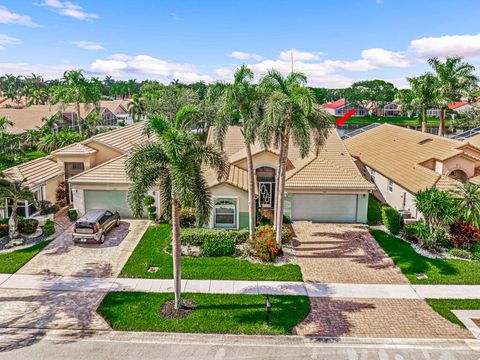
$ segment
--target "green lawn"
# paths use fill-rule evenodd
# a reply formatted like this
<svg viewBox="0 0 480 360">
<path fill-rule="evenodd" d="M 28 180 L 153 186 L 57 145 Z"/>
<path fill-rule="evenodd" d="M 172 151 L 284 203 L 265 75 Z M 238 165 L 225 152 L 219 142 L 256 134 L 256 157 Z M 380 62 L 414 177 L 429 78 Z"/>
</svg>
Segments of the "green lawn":
<svg viewBox="0 0 480 360">
<path fill-rule="evenodd" d="M 15 161 L 11 160 L 4 159 L 0 160 L 0 171 L 4 170 L 13 166 L 14 166 L 42 157 L 48 155 L 44 153 L 33 149 L 31 150 L 26 152 L 16 160 Z"/>
<path fill-rule="evenodd" d="M 182 262 L 182 279 L 189 279 L 243 280 L 303 281 L 299 266 L 292 264 L 277 266 L 266 264 L 254 264 L 246 260 L 229 257 L 183 257 Z M 173 278 L 173 264 L 172 257 L 164 251 L 171 239 L 171 227 L 166 223 L 149 228 L 144 235 L 122 270 L 121 277 L 158 278 L 169 279 Z M 159 267 L 159 271 L 155 273 L 147 273 L 148 267 Z"/>
<path fill-rule="evenodd" d="M 480 299 L 426 299 L 427 302 L 435 311 L 448 320 L 463 327 L 465 327 L 463 323 L 450 311 L 453 310 L 480 310 Z"/>
<path fill-rule="evenodd" d="M 450 259 L 430 259 L 422 256 L 415 252 L 409 244 L 380 230 L 370 230 L 371 233 L 380 245 L 393 260 L 411 282 L 411 283 L 424 284 L 480 284 L 480 262 L 476 261 L 469 261 Z M 416 278 L 415 273 L 427 273 L 428 279 L 421 280 Z"/>
<path fill-rule="evenodd" d="M 0 273 L 11 274 L 15 273 L 17 271 L 25 264 L 31 259 L 47 245 L 51 241 L 46 241 L 27 248 L 8 253 L 0 254 Z"/>
<path fill-rule="evenodd" d="M 114 292 L 108 294 L 102 302 L 98 310 L 114 330 L 175 332 L 206 333 L 253 334 L 287 335 L 292 333 L 292 328 L 306 317 L 311 309 L 308 297 L 300 296 L 270 296 L 272 311 L 270 317 L 270 326 L 265 326 L 265 296 L 261 295 L 201 294 L 182 294 L 183 297 L 194 300 L 197 306 L 196 310 L 186 318 L 175 320 L 165 318 L 159 313 L 165 301 L 173 299 L 173 293 L 136 293 Z"/>
<path fill-rule="evenodd" d="M 381 206 L 382 204 L 372 195 L 370 195 L 368 201 L 368 212 L 367 214 L 368 222 L 376 224 L 376 223 L 381 222 L 382 218 L 381 213 Z"/>
</svg>

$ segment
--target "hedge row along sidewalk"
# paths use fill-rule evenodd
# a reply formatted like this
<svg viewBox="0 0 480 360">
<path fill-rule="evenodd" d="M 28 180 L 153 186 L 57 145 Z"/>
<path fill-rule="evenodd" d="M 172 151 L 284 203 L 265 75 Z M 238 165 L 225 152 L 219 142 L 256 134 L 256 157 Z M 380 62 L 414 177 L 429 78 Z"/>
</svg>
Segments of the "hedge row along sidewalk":
<svg viewBox="0 0 480 360">
<path fill-rule="evenodd" d="M 100 305 L 98 310 L 114 330 L 178 332 L 202 333 L 245 334 L 281 335 L 291 335 L 293 327 L 303 320 L 310 311 L 310 303 L 308 297 L 300 296 L 270 296 L 271 305 L 270 326 L 265 326 L 265 295 L 197 294 L 182 293 L 182 298 L 194 300 L 197 307 L 192 314 L 183 319 L 175 320 L 165 318 L 159 313 L 165 301 L 173 299 L 173 294 L 145 293 L 122 293 L 114 292 L 108 294 Z"/>
<path fill-rule="evenodd" d="M 414 251 L 410 244 L 386 233 L 380 230 L 371 230 L 370 232 L 376 240 L 388 255 L 401 270 L 412 284 L 455 284 L 476 285 L 480 284 L 480 262 L 451 259 L 431 259 L 423 256 Z M 422 273 L 427 275 L 428 279 L 418 279 L 415 274 Z"/>
<path fill-rule="evenodd" d="M 246 260 L 230 257 L 182 257 L 182 279 L 191 279 L 230 280 L 254 280 L 277 281 L 303 281 L 299 265 L 291 264 L 277 266 L 268 264 L 252 263 Z M 122 270 L 120 277 L 148 278 L 169 279 L 173 278 L 172 258 L 165 250 L 171 241 L 171 227 L 167 224 L 161 224 L 147 229 L 147 230 Z M 150 274 L 147 270 L 151 267 L 159 267 L 158 272 Z"/>
</svg>

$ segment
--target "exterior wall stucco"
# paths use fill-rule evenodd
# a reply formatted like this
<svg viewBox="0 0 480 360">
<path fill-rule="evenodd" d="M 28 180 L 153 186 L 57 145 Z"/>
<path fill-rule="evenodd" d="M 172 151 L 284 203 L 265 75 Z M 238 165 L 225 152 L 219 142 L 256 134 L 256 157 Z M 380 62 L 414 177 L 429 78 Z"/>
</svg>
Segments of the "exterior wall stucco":
<svg viewBox="0 0 480 360">
<path fill-rule="evenodd" d="M 264 151 L 253 156 L 253 161 L 254 167 L 263 166 L 269 166 L 275 168 L 277 168 L 278 164 L 278 156 L 268 151 Z M 246 159 L 237 163 L 236 166 L 237 166 L 245 170 L 247 170 L 247 164 Z"/>
<path fill-rule="evenodd" d="M 99 143 L 95 141 L 92 141 L 86 144 L 87 146 L 98 150 L 95 157 L 95 166 L 103 163 L 117 157 L 122 155 L 122 152 L 116 150 Z"/>
<path fill-rule="evenodd" d="M 456 156 L 456 157 L 448 159 L 443 162 L 443 175 L 448 175 L 454 170 L 461 170 L 465 172 L 468 178 L 473 177 L 475 172 L 475 161 L 466 158 L 461 156 Z"/>
</svg>

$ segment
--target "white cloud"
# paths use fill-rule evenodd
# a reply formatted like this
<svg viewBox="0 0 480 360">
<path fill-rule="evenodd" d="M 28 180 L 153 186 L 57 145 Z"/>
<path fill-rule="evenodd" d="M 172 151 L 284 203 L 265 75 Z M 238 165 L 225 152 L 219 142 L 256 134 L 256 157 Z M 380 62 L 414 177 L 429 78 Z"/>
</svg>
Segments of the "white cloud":
<svg viewBox="0 0 480 360">
<path fill-rule="evenodd" d="M 96 14 L 86 12 L 80 5 L 73 3 L 69 1 L 51 0 L 45 0 L 38 5 L 49 8 L 61 15 L 72 17 L 81 20 L 90 20 L 97 19 L 100 17 Z"/>
<path fill-rule="evenodd" d="M 291 61 L 292 55 L 293 55 L 294 62 L 295 61 L 307 61 L 318 60 L 320 59 L 320 55 L 324 54 L 320 52 L 312 52 L 300 51 L 292 48 L 292 49 L 280 52 L 279 59 L 286 61 Z"/>
<path fill-rule="evenodd" d="M 74 45 L 80 48 L 88 50 L 105 50 L 105 48 L 101 45 L 103 44 L 92 42 L 86 41 L 80 40 L 82 41 L 75 41 L 67 42 L 67 44 Z"/>
<path fill-rule="evenodd" d="M 178 79 L 185 82 L 192 82 L 201 81 L 210 82 L 214 79 L 208 75 L 203 75 L 198 73 L 195 66 L 191 64 L 183 64 L 171 62 L 146 55 L 129 56 L 124 54 L 116 54 L 106 59 L 97 59 L 89 66 L 93 72 L 121 77 L 127 77 L 133 74 L 148 75 L 145 77 L 153 78 L 167 82 L 173 79 Z"/>
<path fill-rule="evenodd" d="M 239 51 L 235 51 L 230 54 L 231 57 L 242 60 L 246 60 L 253 59 L 257 61 L 261 61 L 263 58 L 262 56 L 252 53 L 248 53 Z"/>
<path fill-rule="evenodd" d="M 5 34 L 0 34 L 0 50 L 4 50 L 5 49 L 5 45 L 13 44 L 17 44 L 21 43 L 21 40 L 18 39 Z"/>
<path fill-rule="evenodd" d="M 14 13 L 9 10 L 4 6 L 0 6 L 0 23 L 3 24 L 15 24 L 22 25 L 34 28 L 36 27 L 40 27 L 40 25 L 32 21 L 31 17 L 27 15 L 23 15 L 16 13 Z"/>
<path fill-rule="evenodd" d="M 30 75 L 33 73 L 42 75 L 45 79 L 56 79 L 61 78 L 66 70 L 70 70 L 76 68 L 75 66 L 70 63 L 67 63 L 55 65 L 33 64 L 27 63 L 0 63 L 0 69 L 2 69 L 2 72 L 9 74 L 23 75 L 25 76 Z"/>
<path fill-rule="evenodd" d="M 453 56 L 480 57 L 480 33 L 473 35 L 448 35 L 437 37 L 425 37 L 411 41 L 410 45 L 415 54 L 421 58 Z"/>
</svg>

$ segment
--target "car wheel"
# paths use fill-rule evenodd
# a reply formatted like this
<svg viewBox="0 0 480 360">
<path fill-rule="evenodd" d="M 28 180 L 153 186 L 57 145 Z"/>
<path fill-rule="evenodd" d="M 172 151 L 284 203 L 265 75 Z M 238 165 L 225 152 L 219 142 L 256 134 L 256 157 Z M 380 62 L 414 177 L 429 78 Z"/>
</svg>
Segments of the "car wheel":
<svg viewBox="0 0 480 360">
<path fill-rule="evenodd" d="M 105 241 L 105 233 L 103 233 L 100 239 L 100 243 L 103 244 Z"/>
<path fill-rule="evenodd" d="M 117 219 L 115 225 L 117 228 L 120 224 L 120 219 Z"/>
</svg>

